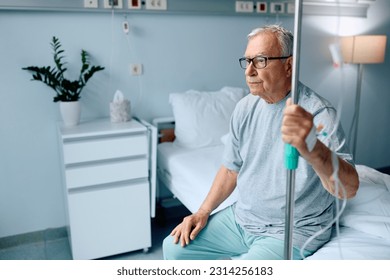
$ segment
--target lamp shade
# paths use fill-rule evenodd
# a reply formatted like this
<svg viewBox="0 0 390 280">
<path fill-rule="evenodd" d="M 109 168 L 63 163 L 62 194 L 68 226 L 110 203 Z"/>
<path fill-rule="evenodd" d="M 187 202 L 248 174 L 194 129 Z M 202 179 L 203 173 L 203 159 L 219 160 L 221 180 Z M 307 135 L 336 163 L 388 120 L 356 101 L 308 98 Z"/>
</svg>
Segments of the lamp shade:
<svg viewBox="0 0 390 280">
<path fill-rule="evenodd" d="M 386 41 L 387 37 L 384 35 L 362 35 L 360 36 L 354 36 L 342 37 L 340 41 L 341 45 L 341 50 L 344 62 L 348 63 L 361 64 L 366 64 L 383 63 L 385 56 Z"/>
</svg>

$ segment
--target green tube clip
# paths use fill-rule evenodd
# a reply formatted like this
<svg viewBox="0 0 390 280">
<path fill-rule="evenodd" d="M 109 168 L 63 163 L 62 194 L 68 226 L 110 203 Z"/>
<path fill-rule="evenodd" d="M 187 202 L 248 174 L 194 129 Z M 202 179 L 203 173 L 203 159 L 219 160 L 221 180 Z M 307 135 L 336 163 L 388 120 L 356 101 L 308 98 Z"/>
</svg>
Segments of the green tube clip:
<svg viewBox="0 0 390 280">
<path fill-rule="evenodd" d="M 298 163 L 299 154 L 296 148 L 289 144 L 285 144 L 285 165 L 286 169 L 291 170 L 297 169 Z"/>
</svg>

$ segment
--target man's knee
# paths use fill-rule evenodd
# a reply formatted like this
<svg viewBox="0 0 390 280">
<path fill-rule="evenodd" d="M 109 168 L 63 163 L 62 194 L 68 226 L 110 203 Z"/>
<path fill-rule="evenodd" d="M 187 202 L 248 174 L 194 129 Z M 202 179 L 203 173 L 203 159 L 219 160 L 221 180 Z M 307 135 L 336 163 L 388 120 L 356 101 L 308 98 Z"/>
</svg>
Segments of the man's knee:
<svg viewBox="0 0 390 280">
<path fill-rule="evenodd" d="M 183 258 L 182 254 L 183 250 L 183 247 L 178 244 L 175 244 L 173 241 L 173 237 L 169 235 L 163 241 L 163 256 L 165 260 L 178 260 Z"/>
</svg>

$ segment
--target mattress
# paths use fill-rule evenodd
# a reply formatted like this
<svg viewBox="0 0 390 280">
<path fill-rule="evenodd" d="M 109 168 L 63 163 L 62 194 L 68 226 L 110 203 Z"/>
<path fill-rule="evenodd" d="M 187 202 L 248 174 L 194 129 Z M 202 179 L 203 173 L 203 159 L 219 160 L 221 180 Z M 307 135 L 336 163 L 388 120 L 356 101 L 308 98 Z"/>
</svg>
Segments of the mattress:
<svg viewBox="0 0 390 280">
<path fill-rule="evenodd" d="M 195 149 L 189 149 L 181 147 L 172 142 L 165 142 L 158 145 L 157 158 L 158 174 L 159 178 L 164 184 L 183 204 L 187 209 L 193 213 L 197 211 L 207 195 L 216 174 L 221 165 L 222 156 L 224 145 L 212 146 Z M 237 194 L 235 190 L 231 196 L 220 205 L 213 213 L 222 210 L 236 201 Z"/>
</svg>

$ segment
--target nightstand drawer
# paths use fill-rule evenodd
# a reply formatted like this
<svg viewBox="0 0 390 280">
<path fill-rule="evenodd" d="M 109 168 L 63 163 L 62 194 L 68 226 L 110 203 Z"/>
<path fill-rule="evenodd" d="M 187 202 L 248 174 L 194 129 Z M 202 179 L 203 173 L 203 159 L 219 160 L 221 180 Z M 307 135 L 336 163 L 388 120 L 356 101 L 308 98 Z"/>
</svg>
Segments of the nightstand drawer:
<svg viewBox="0 0 390 280">
<path fill-rule="evenodd" d="M 148 178 L 148 163 L 146 158 L 141 158 L 137 159 L 110 162 L 106 162 L 90 165 L 85 165 L 75 166 L 67 168 L 65 172 L 66 176 L 67 186 L 68 189 L 77 188 L 96 185 L 142 178 Z"/>
<path fill-rule="evenodd" d="M 121 136 L 91 139 L 83 139 L 79 141 L 75 140 L 65 142 L 63 146 L 64 152 L 64 160 L 65 164 L 81 163 L 84 162 L 108 159 L 144 155 L 148 153 L 147 143 L 148 144 L 146 132 L 135 135 L 123 135 Z"/>
<path fill-rule="evenodd" d="M 71 229 L 72 251 L 74 259 L 92 259 L 150 247 L 151 243 L 150 214 L 149 201 L 149 187 L 147 182 L 142 183 L 109 186 L 95 190 L 73 192 L 68 196 L 69 210 L 69 217 L 72 225 Z"/>
</svg>

